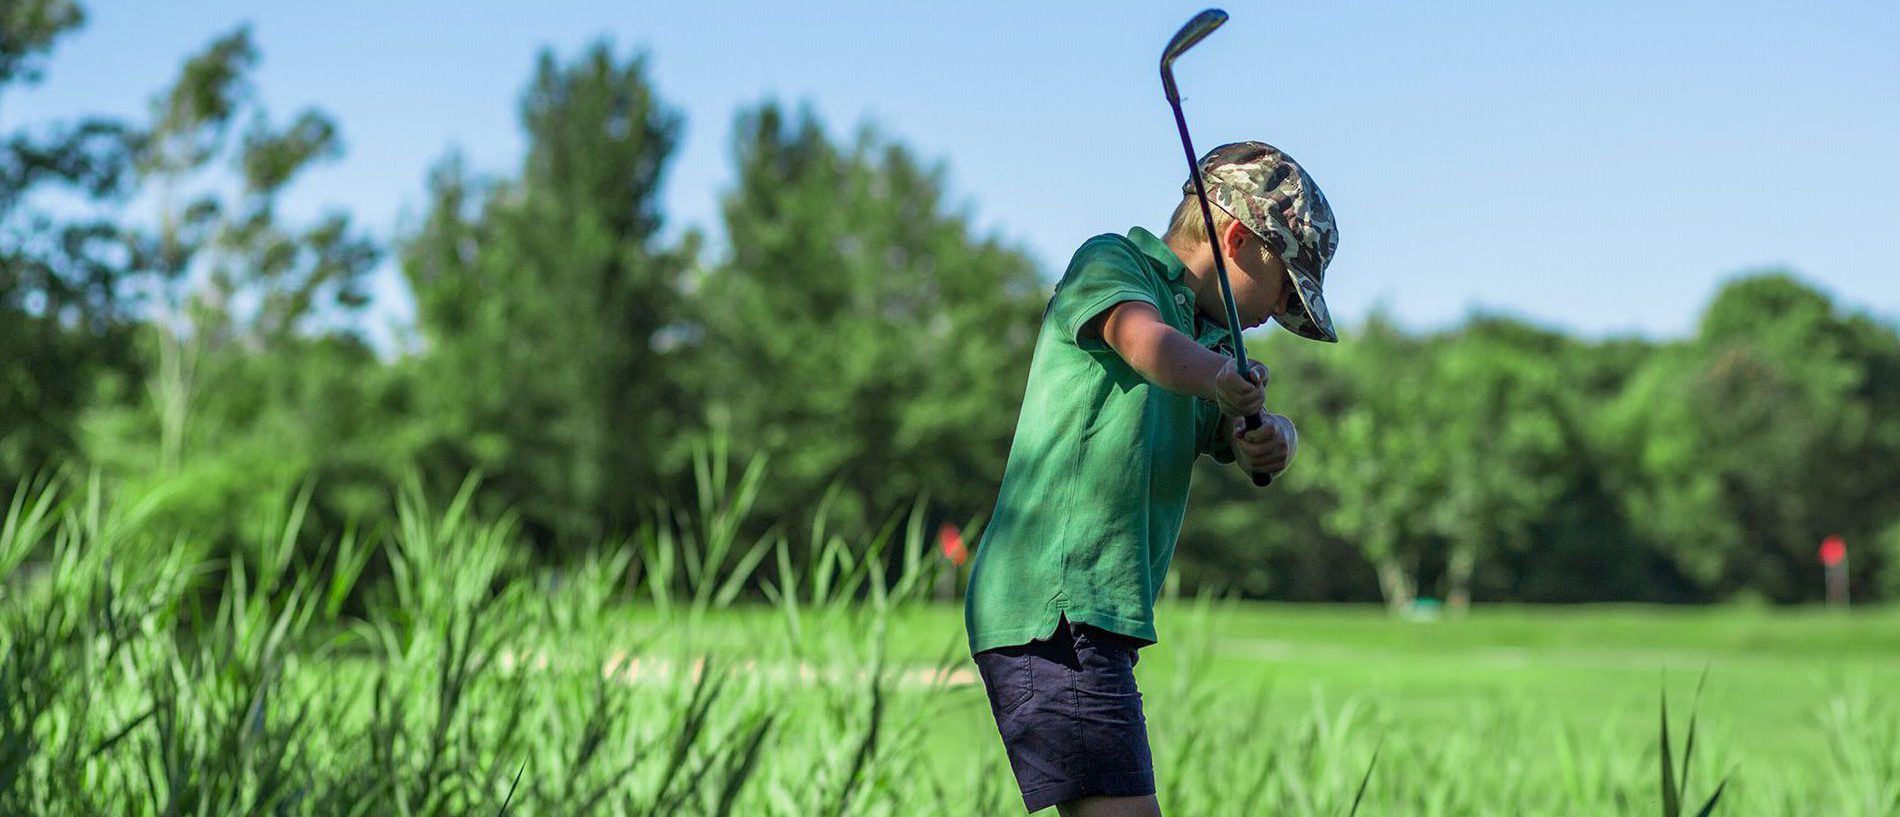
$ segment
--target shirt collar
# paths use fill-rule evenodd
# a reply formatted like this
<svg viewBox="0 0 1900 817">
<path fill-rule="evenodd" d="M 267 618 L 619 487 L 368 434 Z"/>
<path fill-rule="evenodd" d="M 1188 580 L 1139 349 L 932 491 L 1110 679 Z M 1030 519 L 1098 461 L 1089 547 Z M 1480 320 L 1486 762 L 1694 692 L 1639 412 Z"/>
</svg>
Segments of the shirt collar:
<svg viewBox="0 0 1900 817">
<path fill-rule="evenodd" d="M 1180 283 L 1185 273 L 1185 265 L 1177 255 L 1159 238 L 1144 228 L 1138 226 L 1131 229 L 1126 237 L 1159 268 L 1168 281 Z"/>
<path fill-rule="evenodd" d="M 1184 307 L 1193 316 L 1198 335 L 1197 340 L 1204 345 L 1212 347 L 1227 342 L 1229 331 L 1221 324 L 1201 318 L 1196 307 L 1196 295 L 1185 279 L 1186 265 L 1165 242 L 1144 228 L 1138 226 L 1130 229 L 1126 236 L 1170 284 L 1175 291 L 1185 295 Z"/>
</svg>

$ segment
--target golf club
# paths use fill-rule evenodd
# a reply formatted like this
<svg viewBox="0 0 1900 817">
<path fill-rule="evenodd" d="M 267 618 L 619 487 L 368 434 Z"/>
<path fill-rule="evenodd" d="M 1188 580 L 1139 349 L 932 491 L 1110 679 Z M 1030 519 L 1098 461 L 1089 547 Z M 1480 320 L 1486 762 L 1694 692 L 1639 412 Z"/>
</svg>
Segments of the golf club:
<svg viewBox="0 0 1900 817">
<path fill-rule="evenodd" d="M 1236 304 L 1216 233 L 1208 199 L 1172 72 L 1172 63 L 1176 58 L 1199 42 L 1228 19 L 1227 13 L 1219 9 L 1207 9 L 1198 14 L 1184 25 L 1168 42 L 1160 62 L 1160 71 L 1165 93 L 1171 105 L 1189 167 L 1190 174 L 1199 200 L 1224 304 L 1237 368 L 1242 376 L 1252 380 L 1251 371 L 1241 336 L 1241 327 Z M 1243 418 L 1249 432 L 1264 425 L 1264 418 L 1257 414 Z M 1271 484 L 1273 478 L 1270 474 L 1254 472 L 1252 478 L 1254 485 L 1263 487 Z"/>
</svg>

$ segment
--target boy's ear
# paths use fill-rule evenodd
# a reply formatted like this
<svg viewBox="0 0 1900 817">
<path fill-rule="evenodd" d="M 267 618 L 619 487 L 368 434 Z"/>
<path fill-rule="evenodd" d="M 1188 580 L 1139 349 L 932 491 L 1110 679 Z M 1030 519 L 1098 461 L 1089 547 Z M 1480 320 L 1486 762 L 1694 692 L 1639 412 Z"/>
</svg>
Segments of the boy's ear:
<svg viewBox="0 0 1900 817">
<path fill-rule="evenodd" d="M 1239 250 L 1248 233 L 1247 228 L 1236 219 L 1227 223 L 1220 233 L 1221 243 L 1221 250 L 1230 258 L 1239 258 Z"/>
</svg>

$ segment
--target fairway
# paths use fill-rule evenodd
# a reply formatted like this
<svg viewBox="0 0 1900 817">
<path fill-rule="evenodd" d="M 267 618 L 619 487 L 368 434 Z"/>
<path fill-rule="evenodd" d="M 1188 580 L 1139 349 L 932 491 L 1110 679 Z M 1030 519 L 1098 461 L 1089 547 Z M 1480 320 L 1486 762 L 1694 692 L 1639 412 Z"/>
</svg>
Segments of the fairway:
<svg viewBox="0 0 1900 817">
<path fill-rule="evenodd" d="M 1166 750 L 1172 735 L 1214 726 L 1173 721 L 1258 711 L 1263 720 L 1231 731 L 1265 741 L 1299 733 L 1299 727 L 1357 712 L 1359 733 L 1345 738 L 1343 759 L 1362 767 L 1379 738 L 1451 751 L 1492 743 L 1542 754 L 1525 760 L 1556 780 L 1566 740 L 1615 777 L 1635 772 L 1628 798 L 1638 813 L 1657 813 L 1658 694 L 1667 683 L 1676 730 L 1684 729 L 1698 675 L 1709 672 L 1697 722 L 1698 748 L 1690 789 L 1706 796 L 1722 772 L 1734 773 L 1726 799 L 1738 813 L 1893 813 L 1896 711 L 1891 692 L 1900 682 L 1900 616 L 1887 609 L 1841 613 L 1810 609 L 1713 608 L 1697 609 L 1615 606 L 1478 608 L 1467 620 L 1396 621 L 1379 608 L 1245 604 L 1166 606 L 1159 614 L 1162 643 L 1145 650 L 1138 668 L 1164 792 L 1171 776 L 1200 780 L 1194 761 L 1221 748 L 1202 746 L 1170 765 Z M 1869 804 L 1866 811 L 1777 811 L 1771 794 L 1836 785 L 1846 773 L 1834 754 L 1851 747 L 1854 726 L 1867 728 L 1868 751 L 1886 750 L 1886 808 Z M 928 765 L 960 782 L 969 763 L 1000 758 L 1002 752 L 979 685 L 949 689 Z M 960 611 L 933 607 L 904 619 L 897 643 L 925 644 L 961 632 Z M 1458 788 L 1498 796 L 1518 789 L 1510 759 L 1491 757 L 1461 772 Z M 1396 787 L 1418 788 L 1420 781 L 1388 751 L 1368 789 L 1369 806 Z M 1262 752 L 1272 746 L 1227 746 L 1233 752 Z"/>
</svg>

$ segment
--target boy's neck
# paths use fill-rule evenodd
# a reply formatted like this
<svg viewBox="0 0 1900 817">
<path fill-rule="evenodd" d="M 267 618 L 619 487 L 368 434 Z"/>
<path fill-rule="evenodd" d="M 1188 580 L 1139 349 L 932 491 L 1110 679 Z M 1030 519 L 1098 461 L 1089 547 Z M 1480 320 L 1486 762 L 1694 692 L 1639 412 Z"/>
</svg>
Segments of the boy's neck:
<svg viewBox="0 0 1900 817">
<path fill-rule="evenodd" d="M 1189 287 L 1195 296 L 1197 310 L 1202 316 L 1225 325 L 1225 315 L 1216 313 L 1215 306 L 1221 303 L 1219 284 L 1214 271 L 1214 258 L 1210 244 L 1203 240 L 1185 241 L 1166 241 L 1167 246 L 1184 264 Z"/>
</svg>

